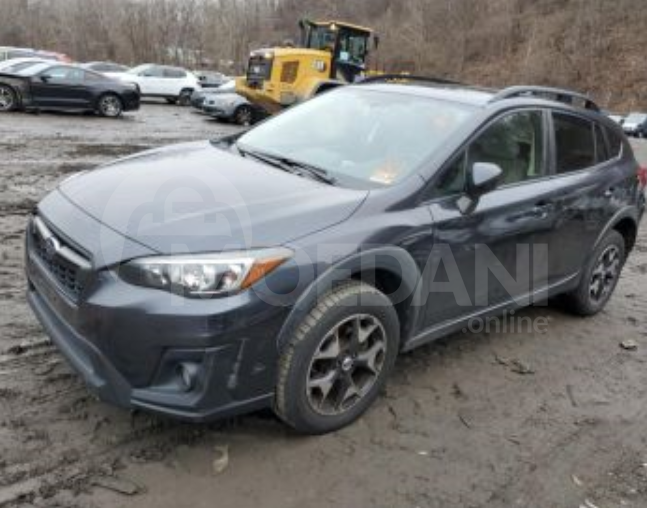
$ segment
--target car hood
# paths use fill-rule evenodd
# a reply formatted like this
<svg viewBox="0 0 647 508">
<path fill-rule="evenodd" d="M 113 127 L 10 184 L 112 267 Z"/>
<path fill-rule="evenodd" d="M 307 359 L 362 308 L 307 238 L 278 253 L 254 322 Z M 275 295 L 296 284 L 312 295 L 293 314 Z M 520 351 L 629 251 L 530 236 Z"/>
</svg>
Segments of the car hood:
<svg viewBox="0 0 647 508">
<path fill-rule="evenodd" d="M 369 192 L 340 188 L 290 174 L 273 167 L 215 148 L 209 141 L 172 146 L 145 152 L 119 160 L 65 181 L 59 187 L 59 191 L 71 202 L 105 226 L 160 253 L 209 252 L 259 247 L 277 246 L 344 221 L 360 206 Z"/>
<path fill-rule="evenodd" d="M 211 93 L 205 96 L 207 101 L 214 103 L 219 102 L 234 100 L 246 100 L 245 98 L 238 94 L 234 92 L 214 92 L 216 93 Z"/>
</svg>

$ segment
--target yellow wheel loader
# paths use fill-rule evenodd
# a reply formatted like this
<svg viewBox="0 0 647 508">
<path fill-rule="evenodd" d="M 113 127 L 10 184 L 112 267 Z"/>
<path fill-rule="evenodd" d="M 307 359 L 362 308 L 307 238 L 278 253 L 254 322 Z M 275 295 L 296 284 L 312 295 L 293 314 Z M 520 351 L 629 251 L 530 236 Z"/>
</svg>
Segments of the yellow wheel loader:
<svg viewBox="0 0 647 508">
<path fill-rule="evenodd" d="M 300 47 L 279 47 L 256 50 L 250 54 L 246 75 L 236 79 L 236 92 L 244 96 L 252 103 L 270 113 L 274 113 L 281 109 L 308 99 L 317 94 L 338 86 L 354 82 L 364 77 L 366 70 L 366 62 L 372 38 L 374 49 L 378 46 L 379 40 L 371 29 L 348 23 L 337 21 L 317 22 L 302 20 L 300 24 L 302 40 Z"/>
</svg>

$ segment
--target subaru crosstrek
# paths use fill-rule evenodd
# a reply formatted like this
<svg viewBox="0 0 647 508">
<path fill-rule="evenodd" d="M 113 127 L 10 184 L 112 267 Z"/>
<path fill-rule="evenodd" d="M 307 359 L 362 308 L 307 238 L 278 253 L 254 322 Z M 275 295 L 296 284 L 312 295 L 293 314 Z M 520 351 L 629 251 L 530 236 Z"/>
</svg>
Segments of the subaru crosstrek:
<svg viewBox="0 0 647 508">
<path fill-rule="evenodd" d="M 594 315 L 607 304 L 634 243 L 645 204 L 645 171 L 640 168 L 620 127 L 603 115 L 589 98 L 570 91 L 535 87 L 518 87 L 495 91 L 414 78 L 390 80 L 386 77 L 334 90 L 287 111 L 241 134 L 222 139 L 171 146 L 131 156 L 65 180 L 38 204 L 25 233 L 29 302 L 49 336 L 98 396 L 119 405 L 197 421 L 270 407 L 288 424 L 306 434 L 336 430 L 358 418 L 378 396 L 399 353 L 461 329 L 471 322 L 523 306 L 556 299 L 580 315 Z"/>
</svg>

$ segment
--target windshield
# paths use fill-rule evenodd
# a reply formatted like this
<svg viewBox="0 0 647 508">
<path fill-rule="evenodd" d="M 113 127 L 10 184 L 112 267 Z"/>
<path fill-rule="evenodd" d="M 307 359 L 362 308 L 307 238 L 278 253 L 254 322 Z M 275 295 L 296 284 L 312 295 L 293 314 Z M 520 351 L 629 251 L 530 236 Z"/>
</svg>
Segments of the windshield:
<svg viewBox="0 0 647 508">
<path fill-rule="evenodd" d="M 343 183 L 344 179 L 364 182 L 370 187 L 391 185 L 405 178 L 446 141 L 474 111 L 469 106 L 412 95 L 347 87 L 326 93 L 278 116 L 253 129 L 239 139 L 238 144 L 243 149 L 287 158 L 323 169 Z"/>
<path fill-rule="evenodd" d="M 4 72 L 14 73 L 25 70 L 31 67 L 42 63 L 43 62 L 33 61 L 29 61 L 27 62 L 17 63 L 3 69 Z"/>
<path fill-rule="evenodd" d="M 25 69 L 16 72 L 16 74 L 23 76 L 33 76 L 50 67 L 53 67 L 51 62 L 46 63 L 38 63 Z"/>
</svg>

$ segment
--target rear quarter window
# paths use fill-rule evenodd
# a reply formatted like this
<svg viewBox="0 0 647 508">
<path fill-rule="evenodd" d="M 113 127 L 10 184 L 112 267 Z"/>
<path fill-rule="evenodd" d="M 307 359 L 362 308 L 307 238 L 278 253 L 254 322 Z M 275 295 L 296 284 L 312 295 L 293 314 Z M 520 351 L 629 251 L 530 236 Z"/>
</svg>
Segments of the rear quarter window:
<svg viewBox="0 0 647 508">
<path fill-rule="evenodd" d="M 623 139 L 622 135 L 615 130 L 609 128 L 605 128 L 607 136 L 610 157 L 613 158 L 619 157 L 621 155 L 623 144 Z"/>
</svg>

